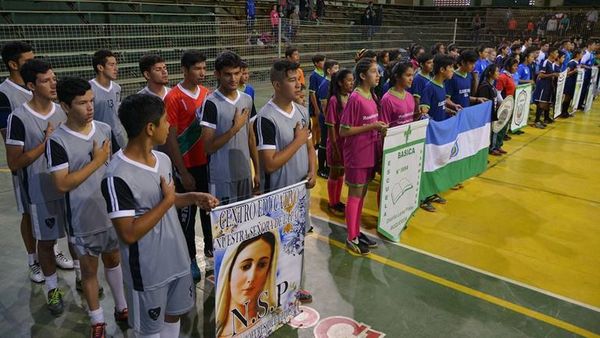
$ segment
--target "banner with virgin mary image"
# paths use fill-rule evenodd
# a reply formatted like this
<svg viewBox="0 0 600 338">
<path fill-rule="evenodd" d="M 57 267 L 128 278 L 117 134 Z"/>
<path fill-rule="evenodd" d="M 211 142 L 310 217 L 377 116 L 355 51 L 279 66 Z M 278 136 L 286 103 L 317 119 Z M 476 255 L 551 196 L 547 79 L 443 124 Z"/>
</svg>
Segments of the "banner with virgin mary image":
<svg viewBox="0 0 600 338">
<path fill-rule="evenodd" d="M 300 303 L 298 297 L 302 276 L 305 232 L 308 221 L 308 196 L 304 181 L 297 184 L 243 201 L 218 207 L 210 213 L 212 228 L 215 263 L 215 315 L 216 337 L 249 337 L 256 338 L 267 337 L 298 314 Z"/>
</svg>

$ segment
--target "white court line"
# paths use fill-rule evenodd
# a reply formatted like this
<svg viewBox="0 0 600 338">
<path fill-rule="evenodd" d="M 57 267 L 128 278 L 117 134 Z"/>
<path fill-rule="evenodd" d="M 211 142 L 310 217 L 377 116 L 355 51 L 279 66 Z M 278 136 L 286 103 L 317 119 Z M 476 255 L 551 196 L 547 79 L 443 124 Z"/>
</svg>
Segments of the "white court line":
<svg viewBox="0 0 600 338">
<path fill-rule="evenodd" d="M 462 267 L 500 280 L 537 292 L 563 301 L 574 304 L 592 311 L 600 313 L 600 308 L 595 306 L 584 303 L 558 294 L 533 286 L 499 275 L 450 259 L 410 246 L 404 244 L 386 240 L 384 240 L 385 243 L 389 243 L 442 261 Z M 341 227 L 346 228 L 345 224 L 319 216 L 311 215 L 311 217 L 321 221 L 333 224 Z M 378 236 L 374 236 L 367 232 L 366 234 L 372 237 L 381 239 Z"/>
</svg>

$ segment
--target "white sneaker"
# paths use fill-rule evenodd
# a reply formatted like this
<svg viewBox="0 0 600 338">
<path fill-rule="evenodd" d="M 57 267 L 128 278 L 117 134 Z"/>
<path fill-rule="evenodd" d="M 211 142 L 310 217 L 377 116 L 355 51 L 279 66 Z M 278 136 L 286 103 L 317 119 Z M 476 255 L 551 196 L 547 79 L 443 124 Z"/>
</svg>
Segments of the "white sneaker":
<svg viewBox="0 0 600 338">
<path fill-rule="evenodd" d="M 36 283 L 41 283 L 45 281 L 45 278 L 41 270 L 41 268 L 38 262 L 33 263 L 35 264 L 29 265 L 29 276 L 30 280 Z"/>
<path fill-rule="evenodd" d="M 69 270 L 74 268 L 73 260 L 65 256 L 62 252 L 63 251 L 58 251 L 55 255 L 55 260 L 58 267 L 62 269 Z"/>
</svg>

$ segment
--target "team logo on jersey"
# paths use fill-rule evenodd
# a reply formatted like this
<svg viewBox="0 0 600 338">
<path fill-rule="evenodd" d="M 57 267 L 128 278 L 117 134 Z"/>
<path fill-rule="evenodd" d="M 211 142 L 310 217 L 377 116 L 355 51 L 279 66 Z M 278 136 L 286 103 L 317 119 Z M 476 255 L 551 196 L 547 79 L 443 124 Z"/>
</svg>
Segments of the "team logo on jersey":
<svg viewBox="0 0 600 338">
<path fill-rule="evenodd" d="M 155 321 L 157 320 L 160 315 L 161 311 L 161 308 L 159 307 L 155 307 L 157 308 L 153 308 L 149 310 L 148 309 L 148 313 L 151 319 Z"/>
<path fill-rule="evenodd" d="M 515 110 L 515 122 L 518 126 L 519 125 L 523 122 L 525 105 L 528 105 L 527 98 L 527 92 L 525 91 L 521 91 L 518 96 L 516 105 L 517 105 L 516 109 Z"/>
<path fill-rule="evenodd" d="M 47 227 L 51 229 L 55 226 L 56 222 L 56 218 L 55 217 L 51 217 L 46 219 L 45 218 L 45 223 Z"/>
</svg>

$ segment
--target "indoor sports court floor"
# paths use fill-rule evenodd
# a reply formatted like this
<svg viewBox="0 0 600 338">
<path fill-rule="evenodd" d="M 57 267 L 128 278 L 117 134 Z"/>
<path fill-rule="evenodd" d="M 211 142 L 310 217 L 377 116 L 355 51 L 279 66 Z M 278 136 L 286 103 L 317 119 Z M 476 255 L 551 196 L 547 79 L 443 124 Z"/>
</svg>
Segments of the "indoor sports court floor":
<svg viewBox="0 0 600 338">
<path fill-rule="evenodd" d="M 507 156 L 490 159 L 489 169 L 483 174 L 464 183 L 464 189 L 441 194 L 449 201 L 434 214 L 418 210 L 398 244 L 380 240 L 380 247 L 363 259 L 352 256 L 344 250 L 345 231 L 342 220 L 326 213 L 326 181 L 321 178 L 312 194 L 313 233 L 306 239 L 306 288 L 313 293 L 314 300 L 299 323 L 301 328 L 282 327 L 273 337 L 327 337 L 378 337 L 384 334 L 388 337 L 600 337 L 600 144 L 600 104 L 597 100 L 595 109 L 589 114 L 579 113 L 576 118 L 559 121 L 545 130 L 526 128 L 525 133 L 506 143 Z M 73 271 L 59 272 L 61 286 L 66 291 L 64 315 L 56 319 L 47 312 L 42 286 L 30 283 L 27 276 L 25 253 L 21 242 L 9 175 L 2 150 L 0 157 L 0 266 L 0 337 L 85 337 L 88 333 L 88 319 L 83 309 L 84 299 L 75 291 Z M 182 334 L 187 337 L 213 337 L 215 332 L 208 323 L 215 319 L 211 306 L 213 285 L 208 278 L 199 283 L 197 310 L 183 321 Z M 108 333 L 117 337 L 128 336 L 126 328 L 116 326 L 111 316 L 112 300 L 105 282 L 105 294 L 102 302 L 108 321 Z M 365 228 L 375 236 L 376 219 L 375 187 L 371 187 L 363 221 Z"/>
</svg>

